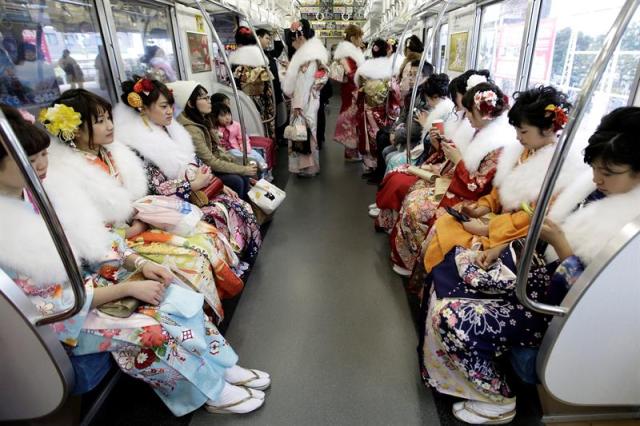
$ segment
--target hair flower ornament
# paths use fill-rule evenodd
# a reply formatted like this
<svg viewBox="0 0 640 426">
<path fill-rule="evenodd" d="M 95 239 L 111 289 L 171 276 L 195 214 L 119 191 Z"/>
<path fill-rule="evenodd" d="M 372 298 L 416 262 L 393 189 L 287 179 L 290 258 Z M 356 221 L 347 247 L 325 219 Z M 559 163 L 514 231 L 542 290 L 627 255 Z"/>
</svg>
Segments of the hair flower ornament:
<svg viewBox="0 0 640 426">
<path fill-rule="evenodd" d="M 467 91 L 468 91 L 479 84 L 488 82 L 486 76 L 478 74 L 472 74 L 467 80 L 466 92 Z"/>
<path fill-rule="evenodd" d="M 372 51 L 377 53 L 378 52 L 380 51 L 380 47 L 378 45 L 374 45 L 372 48 Z"/>
<path fill-rule="evenodd" d="M 552 104 L 550 104 L 545 107 L 545 117 L 552 118 L 552 123 L 554 132 L 558 132 L 560 130 L 564 128 L 568 121 L 568 110 L 559 106 Z"/>
<path fill-rule="evenodd" d="M 477 92 L 474 96 L 474 103 L 475 105 L 481 113 L 483 119 L 488 120 L 493 119 L 492 113 L 496 107 L 498 101 L 498 97 L 494 91 L 488 90 Z"/>
<path fill-rule="evenodd" d="M 303 32 L 303 27 L 301 22 L 299 21 L 295 21 L 291 24 L 290 29 L 293 32 Z"/>
<path fill-rule="evenodd" d="M 56 104 L 53 106 L 42 110 L 39 115 L 39 120 L 49 132 L 51 134 L 59 138 L 66 143 L 72 144 L 75 137 L 75 134 L 82 122 L 80 113 L 76 112 L 73 108 L 63 104 Z"/>
<path fill-rule="evenodd" d="M 248 27 L 244 27 L 244 26 L 238 29 L 239 34 L 246 35 L 251 35 L 252 33 L 252 32 Z"/>
<path fill-rule="evenodd" d="M 144 93 L 146 97 L 147 96 L 148 96 L 150 92 L 154 90 L 155 86 L 153 84 L 150 80 L 146 78 L 142 78 L 135 83 L 133 88 L 134 92 L 139 93 L 137 94 Z"/>
</svg>

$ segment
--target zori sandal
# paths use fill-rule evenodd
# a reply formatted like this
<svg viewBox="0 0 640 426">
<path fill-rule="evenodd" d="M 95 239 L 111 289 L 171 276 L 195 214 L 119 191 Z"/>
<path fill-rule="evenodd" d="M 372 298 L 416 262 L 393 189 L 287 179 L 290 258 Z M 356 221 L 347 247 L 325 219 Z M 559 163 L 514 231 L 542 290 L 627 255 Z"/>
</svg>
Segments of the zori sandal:
<svg viewBox="0 0 640 426">
<path fill-rule="evenodd" d="M 264 393 L 261 399 L 257 393 L 253 393 L 250 389 L 241 387 L 242 390 L 247 393 L 243 396 L 240 396 L 237 400 L 227 403 L 218 404 L 212 401 L 207 401 L 205 408 L 209 413 L 216 414 L 245 414 L 256 410 L 264 404 Z"/>
<path fill-rule="evenodd" d="M 225 378 L 228 383 L 238 386 L 242 386 L 253 389 L 260 390 L 264 390 L 269 388 L 271 384 L 271 379 L 268 373 L 259 370 L 243 368 L 237 365 L 236 366 L 229 368 L 225 374 Z"/>
<path fill-rule="evenodd" d="M 483 413 L 475 409 L 471 401 L 466 401 L 464 402 L 460 402 L 453 405 L 453 414 L 457 419 L 466 423 L 473 424 L 495 425 L 499 425 L 511 423 L 514 420 L 516 413 L 515 409 L 500 414 L 490 415 L 487 413 Z"/>
</svg>

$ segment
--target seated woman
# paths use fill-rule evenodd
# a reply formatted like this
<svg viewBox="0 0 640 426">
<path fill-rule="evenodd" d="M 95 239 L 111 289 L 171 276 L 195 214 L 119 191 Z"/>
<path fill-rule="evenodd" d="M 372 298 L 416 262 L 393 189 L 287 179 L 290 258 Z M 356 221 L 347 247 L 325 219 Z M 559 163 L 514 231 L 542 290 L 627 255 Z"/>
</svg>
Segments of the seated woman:
<svg viewBox="0 0 640 426">
<path fill-rule="evenodd" d="M 395 272 L 409 277 L 422 250 L 422 245 L 430 228 L 437 218 L 446 213 L 445 207 L 470 204 L 491 191 L 498 159 L 504 147 L 518 144 L 514 128 L 509 125 L 507 117 L 508 100 L 497 86 L 491 83 L 476 83 L 484 79 L 474 75 L 468 78 L 467 90 L 462 99 L 462 103 L 468 120 L 476 131 L 467 148 L 462 152 L 449 140 L 443 138 L 440 143 L 448 161 L 452 163 L 454 170 L 450 183 L 441 198 L 433 191 L 425 193 L 414 191 L 405 198 L 399 219 L 391 234 L 392 256 Z M 444 180 L 440 186 L 447 186 Z"/>
<path fill-rule="evenodd" d="M 2 110 L 22 144 L 36 172 L 43 182 L 85 275 L 86 302 L 80 313 L 66 321 L 54 324 L 53 328 L 62 343 L 73 356 L 110 351 L 122 371 L 149 384 L 175 416 L 182 416 L 203 406 L 212 413 L 248 413 L 264 404 L 264 393 L 259 390 L 269 386 L 271 378 L 265 373 L 243 369 L 237 365 L 237 355 L 201 310 L 202 295 L 183 288 L 170 271 L 131 252 L 120 238 L 105 227 L 79 187 L 48 184 L 59 178 L 55 175 L 47 176 L 47 147 L 50 143 L 48 134 L 24 120 L 17 110 L 2 105 Z M 41 312 L 50 314 L 67 308 L 73 297 L 64 268 L 44 223 L 25 188 L 17 166 L 0 147 L 0 209 L 3 219 L 0 223 L 0 265 Z M 138 299 L 140 306 L 124 318 L 111 316 L 98 309 L 103 305 L 127 297 Z"/>
<path fill-rule="evenodd" d="M 168 87 L 159 81 L 143 78 L 126 81 L 122 84 L 122 101 L 114 109 L 115 137 L 121 142 L 134 150 L 143 161 L 145 165 L 150 193 L 158 195 L 176 195 L 188 202 L 193 192 L 204 189 L 212 183 L 214 176 L 209 168 L 196 157 L 192 139 L 188 131 L 180 124 L 173 121 L 173 110 L 174 98 Z M 261 242 L 260 231 L 250 205 L 226 191 L 205 203 L 202 208 L 205 220 L 214 225 L 223 232 L 243 260 L 252 263 L 256 258 Z"/>
<path fill-rule="evenodd" d="M 197 157 L 206 165 L 210 167 L 213 171 L 224 183 L 228 187 L 238 194 L 244 201 L 248 201 L 248 192 L 250 188 L 250 177 L 257 176 L 257 168 L 252 165 L 244 166 L 235 163 L 232 156 L 221 155 L 218 151 L 220 146 L 218 136 L 213 130 L 213 124 L 209 117 L 212 110 L 212 104 L 205 88 L 194 81 L 179 81 L 167 85 L 171 89 L 178 108 L 183 109 L 176 119 L 177 123 L 181 124 L 191 136 Z"/>
<path fill-rule="evenodd" d="M 437 174 L 450 179 L 453 172 L 452 163 L 447 163 L 440 142 L 441 136 L 454 141 L 461 151 L 472 137 L 473 131 L 469 123 L 465 118 L 461 101 L 466 90 L 467 80 L 471 74 L 466 73 L 451 80 L 448 86 L 448 95 L 455 104 L 456 112 L 452 112 L 444 122 L 444 135 L 442 135 L 434 128 L 427 128 L 429 134 L 430 152 L 421 165 L 423 169 L 437 172 Z M 370 207 L 370 215 L 376 216 L 375 227 L 389 233 L 395 226 L 404 200 L 409 193 L 433 186 L 433 182 L 424 180 L 400 170 L 386 174 L 376 196 L 376 204 Z"/>
<path fill-rule="evenodd" d="M 540 86 L 527 91 L 514 94 L 515 103 L 508 114 L 510 124 L 515 127 L 520 144 L 506 147 L 499 161 L 492 191 L 477 202 L 463 207 L 462 212 L 473 219 L 462 223 L 450 215 L 444 215 L 436 221 L 423 245 L 427 249 L 424 260 L 426 272 L 430 272 L 454 246 L 470 248 L 476 242 L 488 249 L 507 243 L 515 239 L 526 236 L 530 220 L 530 212 L 538 197 L 540 188 L 554 152 L 560 132 L 566 123 L 571 106 L 566 95 L 550 86 Z M 585 167 L 578 149 L 574 149 L 566 159 L 555 188 L 555 197 L 583 171 Z"/>
<path fill-rule="evenodd" d="M 445 263 L 438 265 L 433 272 L 434 282 L 425 323 L 426 335 L 422 349 L 424 353 L 423 370 L 425 380 L 440 392 L 454 395 L 468 400 L 454 404 L 453 413 L 458 419 L 471 424 L 506 424 L 514 418 L 516 399 L 497 361 L 515 347 L 538 347 L 550 321 L 549 317 L 529 310 L 521 305 L 515 295 L 515 275 L 523 240 L 517 240 L 502 248 L 498 258 L 478 252 L 457 248 L 446 255 L 456 258 L 457 269 L 444 268 Z M 572 183 L 556 200 L 542 229 L 541 238 L 551 246 L 557 260 L 547 264 L 544 253 L 538 252 L 534 258 L 528 286 L 529 297 L 540 302 L 557 304 L 609 240 L 637 216 L 640 203 L 640 152 L 636 135 L 640 130 L 640 107 L 626 107 L 615 110 L 603 118 L 584 152 L 584 159 L 593 170 Z"/>
<path fill-rule="evenodd" d="M 50 168 L 82 187 L 101 216 L 104 222 L 115 228 L 125 228 L 124 236 L 129 239 L 129 245 L 136 253 L 168 266 L 194 289 L 201 292 L 219 320 L 224 318 L 220 298 L 233 297 L 242 291 L 243 283 L 230 267 L 238 267 L 239 261 L 225 236 L 213 226 L 203 222 L 197 225 L 197 231 L 191 236 L 183 237 L 157 229 L 147 229 L 148 225 L 132 219 L 134 212 L 133 203 L 148 194 L 147 180 L 143 163 L 129 148 L 114 140 L 114 128 L 111 118 L 111 106 L 106 100 L 83 89 L 73 89 L 67 91 L 54 102 L 54 106 L 40 113 L 43 124 L 57 137 L 50 149 Z M 58 129 L 63 125 L 65 116 L 78 118 L 64 133 Z"/>
</svg>

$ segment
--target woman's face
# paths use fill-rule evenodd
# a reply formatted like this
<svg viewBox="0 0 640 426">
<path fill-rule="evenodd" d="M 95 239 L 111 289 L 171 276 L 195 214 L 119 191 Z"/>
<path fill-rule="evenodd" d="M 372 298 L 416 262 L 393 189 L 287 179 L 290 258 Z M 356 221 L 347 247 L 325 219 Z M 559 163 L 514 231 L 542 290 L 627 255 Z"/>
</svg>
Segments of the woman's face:
<svg viewBox="0 0 640 426">
<path fill-rule="evenodd" d="M 224 127 L 228 126 L 232 124 L 232 118 L 231 114 L 225 113 L 227 114 L 222 114 L 218 116 L 218 119 L 220 126 L 224 126 Z"/>
<path fill-rule="evenodd" d="M 465 110 L 464 106 L 462 104 L 463 94 L 456 92 L 455 99 L 455 105 L 456 111 L 460 112 Z"/>
<path fill-rule="evenodd" d="M 145 106 L 144 105 L 143 110 L 149 119 L 155 124 L 161 126 L 166 126 L 170 125 L 173 118 L 173 107 L 164 95 L 160 93 L 160 95 L 156 102 L 152 103 L 149 107 Z"/>
<path fill-rule="evenodd" d="M 205 92 L 199 95 L 196 99 L 196 108 L 201 114 L 205 115 L 211 113 L 212 109 L 211 99 L 210 99 L 209 95 Z"/>
<path fill-rule="evenodd" d="M 92 117 L 93 145 L 98 146 L 111 144 L 114 140 L 114 128 L 111 116 L 108 111 L 100 110 L 99 109 L 97 117 Z M 89 132 L 86 126 L 82 126 L 75 139 L 76 144 L 80 147 L 84 147 L 89 146 Z"/>
<path fill-rule="evenodd" d="M 539 128 L 525 123 L 523 122 L 519 127 L 515 127 L 517 135 L 517 138 L 524 147 L 531 150 L 535 150 L 551 144 L 555 143 L 557 139 L 555 132 L 551 129 L 544 130 L 541 132 Z"/>
<path fill-rule="evenodd" d="M 593 181 L 601 192 L 607 195 L 621 194 L 629 191 L 640 185 L 640 173 L 633 171 L 629 165 L 625 164 L 605 164 L 600 159 L 596 159 L 591 165 L 593 174 Z"/>
<path fill-rule="evenodd" d="M 487 125 L 491 121 L 483 119 L 481 114 L 479 110 L 474 106 L 471 112 L 468 109 L 464 108 L 465 114 L 471 125 L 471 127 L 477 130 L 481 129 Z"/>
<path fill-rule="evenodd" d="M 22 190 L 25 186 L 24 181 L 16 163 L 8 156 L 5 156 L 0 162 L 0 189 L 4 188 L 5 192 L 16 192 Z M 48 151 L 45 149 L 38 153 L 28 157 L 34 170 L 40 179 L 40 180 L 44 180 L 46 177 L 48 166 Z"/>
<path fill-rule="evenodd" d="M 303 37 L 305 36 L 298 36 L 292 43 L 293 47 L 297 50 L 299 50 L 306 41 L 307 40 Z"/>
</svg>

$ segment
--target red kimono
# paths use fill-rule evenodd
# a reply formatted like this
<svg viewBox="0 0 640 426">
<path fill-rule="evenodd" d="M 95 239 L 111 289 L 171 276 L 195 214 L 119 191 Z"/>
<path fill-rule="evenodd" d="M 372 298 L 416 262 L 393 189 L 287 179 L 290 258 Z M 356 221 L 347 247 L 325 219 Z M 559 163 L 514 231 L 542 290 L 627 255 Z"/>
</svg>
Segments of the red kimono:
<svg viewBox="0 0 640 426">
<path fill-rule="evenodd" d="M 341 99 L 342 101 L 339 115 L 336 124 L 334 140 L 339 143 L 345 146 L 345 159 L 354 159 L 359 158 L 358 145 L 358 136 L 357 105 L 356 101 L 358 90 L 354 80 L 357 69 L 357 65 L 354 59 L 349 57 L 342 59 L 349 68 L 345 67 L 345 80 L 341 86 Z"/>
</svg>

